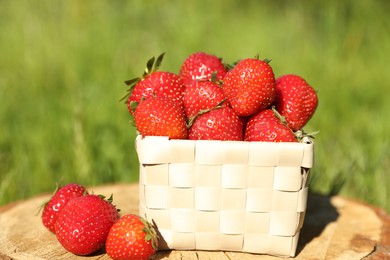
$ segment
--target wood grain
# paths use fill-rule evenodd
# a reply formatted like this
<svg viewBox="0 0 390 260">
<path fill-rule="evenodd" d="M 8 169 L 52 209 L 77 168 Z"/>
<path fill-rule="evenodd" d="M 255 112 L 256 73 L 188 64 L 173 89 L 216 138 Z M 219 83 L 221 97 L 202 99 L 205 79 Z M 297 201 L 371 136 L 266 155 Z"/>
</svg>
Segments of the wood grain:
<svg viewBox="0 0 390 260">
<path fill-rule="evenodd" d="M 388 258 L 390 223 L 388 215 L 383 211 L 360 202 L 336 196 L 331 198 L 310 194 L 307 212 L 304 226 L 302 230 L 295 259 L 384 259 Z M 0 209 L 0 259 L 85 259 L 85 257 L 76 256 L 64 250 L 53 235 L 42 226 L 39 214 L 35 215 L 39 206 L 50 197 L 49 193 L 23 201 L 10 204 Z M 138 184 L 115 184 L 88 188 L 96 194 L 114 195 L 114 202 L 121 210 L 121 214 L 138 213 Z M 155 259 L 214 259 L 229 260 L 264 259 L 279 259 L 278 257 L 230 252 L 184 251 L 177 251 L 159 251 Z M 89 259 L 110 259 L 102 250 L 87 258 Z"/>
</svg>

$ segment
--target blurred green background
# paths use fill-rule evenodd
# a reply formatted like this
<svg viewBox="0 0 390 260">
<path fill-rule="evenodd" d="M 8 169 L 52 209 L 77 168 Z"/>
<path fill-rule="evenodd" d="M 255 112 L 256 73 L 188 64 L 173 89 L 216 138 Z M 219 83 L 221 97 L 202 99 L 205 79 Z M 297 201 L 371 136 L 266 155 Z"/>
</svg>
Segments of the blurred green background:
<svg viewBox="0 0 390 260">
<path fill-rule="evenodd" d="M 53 190 L 56 182 L 79 182 L 85 185 L 137 181 L 138 167 L 134 146 L 135 129 L 131 126 L 125 105 L 119 101 L 127 88 L 123 81 L 142 74 L 147 58 L 166 52 L 162 70 L 178 72 L 184 59 L 193 52 L 202 51 L 222 57 L 226 63 L 260 54 L 261 58 L 270 58 L 276 76 L 289 73 L 301 75 L 318 91 L 320 105 L 305 131 L 319 130 L 315 146 L 315 166 L 312 172 L 312 191 L 328 195 L 338 194 L 361 199 L 390 210 L 389 172 L 390 166 L 390 149 L 389 145 L 390 77 L 388 62 L 390 50 L 390 25 L 387 15 L 390 1 L 347 0 L 343 1 L 165 1 L 54 0 L 26 1 L 0 0 L 0 205 Z"/>
</svg>

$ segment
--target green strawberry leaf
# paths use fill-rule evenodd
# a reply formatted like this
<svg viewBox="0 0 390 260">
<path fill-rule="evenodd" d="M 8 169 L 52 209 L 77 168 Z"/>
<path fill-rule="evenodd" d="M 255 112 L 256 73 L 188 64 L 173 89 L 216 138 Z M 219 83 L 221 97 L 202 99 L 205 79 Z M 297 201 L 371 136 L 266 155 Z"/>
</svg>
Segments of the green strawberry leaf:
<svg viewBox="0 0 390 260">
<path fill-rule="evenodd" d="M 152 72 L 153 66 L 154 66 L 155 58 L 154 56 L 148 60 L 146 66 L 143 76 L 144 77 Z"/>
<path fill-rule="evenodd" d="M 163 53 L 158 56 L 154 65 L 154 70 L 152 71 L 157 71 L 162 63 L 165 53 L 165 52 Z"/>
<path fill-rule="evenodd" d="M 140 80 L 140 78 L 138 77 L 136 78 L 135 78 L 128 80 L 124 81 L 126 85 L 131 86 L 132 86 L 139 82 Z M 132 90 L 130 89 L 126 90 L 128 91 Z"/>
</svg>

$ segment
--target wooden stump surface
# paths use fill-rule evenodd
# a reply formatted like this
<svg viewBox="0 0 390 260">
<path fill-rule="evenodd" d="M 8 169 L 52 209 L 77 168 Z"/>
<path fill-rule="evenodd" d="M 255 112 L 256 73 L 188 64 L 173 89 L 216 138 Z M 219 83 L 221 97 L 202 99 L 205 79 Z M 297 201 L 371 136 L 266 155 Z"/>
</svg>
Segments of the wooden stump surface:
<svg viewBox="0 0 390 260">
<path fill-rule="evenodd" d="M 326 197 L 310 194 L 305 221 L 299 240 L 296 259 L 390 259 L 390 219 L 385 211 L 357 201 L 337 196 L 333 197 Z M 38 207 L 50 198 L 50 194 L 46 194 L 23 201 L 12 203 L 0 208 L 0 259 L 85 259 L 85 257 L 76 256 L 63 249 L 56 239 L 55 235 L 46 230 L 41 221 L 40 215 L 36 215 Z M 138 213 L 138 184 L 117 184 L 88 188 L 96 194 L 114 195 L 114 202 L 121 210 L 121 214 Z M 249 254 L 233 252 L 181 251 L 159 251 L 155 259 L 207 259 L 219 260 L 273 259 L 280 259 L 273 256 Z M 102 251 L 88 257 L 88 259 L 111 259 Z"/>
</svg>

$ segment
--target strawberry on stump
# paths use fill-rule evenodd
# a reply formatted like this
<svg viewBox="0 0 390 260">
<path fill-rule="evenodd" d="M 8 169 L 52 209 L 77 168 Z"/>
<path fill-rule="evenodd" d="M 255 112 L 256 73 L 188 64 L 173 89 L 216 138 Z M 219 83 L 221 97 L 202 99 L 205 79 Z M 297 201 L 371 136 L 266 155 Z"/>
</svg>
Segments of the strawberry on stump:
<svg viewBox="0 0 390 260">
<path fill-rule="evenodd" d="M 64 248 L 70 252 L 77 255 L 88 255 L 104 247 L 111 226 L 119 219 L 119 215 L 118 211 L 112 203 L 112 195 L 107 201 L 101 196 L 92 194 L 88 194 L 72 199 L 63 209 L 59 215 L 55 226 L 55 230 L 57 239 Z"/>
<path fill-rule="evenodd" d="M 128 214 L 119 219 L 111 228 L 108 235 L 106 243 L 106 253 L 113 259 L 130 260 L 134 259 L 141 260 L 146 260 L 151 258 L 155 253 L 158 247 L 158 237 L 155 229 L 146 219 L 134 214 Z"/>
<path fill-rule="evenodd" d="M 79 197 L 83 195 L 87 192 L 84 186 L 75 183 L 71 183 L 61 187 L 57 187 L 57 188 L 53 195 L 50 199 L 44 206 L 41 218 L 43 224 L 47 229 L 53 233 L 55 233 L 55 224 L 57 220 L 59 214 L 69 201 L 74 198 Z"/>
</svg>

